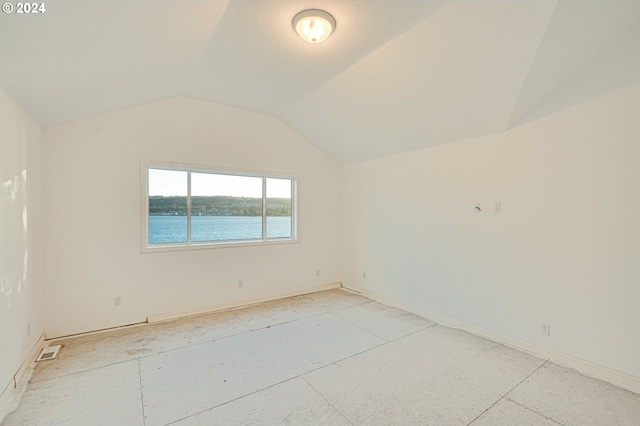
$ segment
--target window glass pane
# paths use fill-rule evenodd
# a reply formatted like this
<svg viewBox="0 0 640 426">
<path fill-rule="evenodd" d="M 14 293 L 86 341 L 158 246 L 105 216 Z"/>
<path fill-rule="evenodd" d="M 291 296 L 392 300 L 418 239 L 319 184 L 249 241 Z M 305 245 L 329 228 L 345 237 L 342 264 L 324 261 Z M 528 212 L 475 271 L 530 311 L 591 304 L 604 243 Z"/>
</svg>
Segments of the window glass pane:
<svg viewBox="0 0 640 426">
<path fill-rule="evenodd" d="M 187 171 L 148 169 L 149 194 L 148 244 L 183 243 L 187 242 Z"/>
<path fill-rule="evenodd" d="M 194 172 L 191 176 L 191 200 L 192 208 L 191 231 L 191 240 L 195 242 L 210 241 L 221 241 L 255 239 L 262 239 L 262 178 Z"/>
<path fill-rule="evenodd" d="M 266 238 L 292 238 L 292 179 L 270 178 L 266 178 L 266 185 L 267 226 L 266 233 Z"/>
</svg>

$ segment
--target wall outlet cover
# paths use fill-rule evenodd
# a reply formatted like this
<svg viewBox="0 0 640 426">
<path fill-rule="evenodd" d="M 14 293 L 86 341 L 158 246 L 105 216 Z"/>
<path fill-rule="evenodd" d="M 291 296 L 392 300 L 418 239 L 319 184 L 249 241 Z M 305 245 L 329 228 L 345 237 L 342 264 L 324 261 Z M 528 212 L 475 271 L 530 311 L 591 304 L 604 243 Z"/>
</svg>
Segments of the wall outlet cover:
<svg viewBox="0 0 640 426">
<path fill-rule="evenodd" d="M 550 336 L 550 325 L 548 324 L 542 323 L 540 326 L 540 332 L 541 334 L 546 336 Z"/>
</svg>

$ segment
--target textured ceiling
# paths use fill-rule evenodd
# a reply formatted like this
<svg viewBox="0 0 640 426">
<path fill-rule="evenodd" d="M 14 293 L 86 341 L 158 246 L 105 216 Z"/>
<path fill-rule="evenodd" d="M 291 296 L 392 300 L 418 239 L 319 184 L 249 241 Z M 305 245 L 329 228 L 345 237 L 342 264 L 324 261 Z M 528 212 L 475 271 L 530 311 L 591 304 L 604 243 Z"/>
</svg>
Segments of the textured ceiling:
<svg viewBox="0 0 640 426">
<path fill-rule="evenodd" d="M 184 95 L 274 114 L 341 163 L 355 162 L 436 145 L 511 128 L 640 80 L 640 0 L 332 0 L 319 2 L 304 0 L 112 0 L 106 1 L 58 0 L 46 2 L 46 13 L 38 15 L 1 14 L 0 19 L 0 84 L 44 126 L 73 120 L 173 96 Z M 307 8 L 324 8 L 336 18 L 337 30 L 326 42 L 316 45 L 305 44 L 293 31 L 290 22 L 296 13 Z"/>
</svg>

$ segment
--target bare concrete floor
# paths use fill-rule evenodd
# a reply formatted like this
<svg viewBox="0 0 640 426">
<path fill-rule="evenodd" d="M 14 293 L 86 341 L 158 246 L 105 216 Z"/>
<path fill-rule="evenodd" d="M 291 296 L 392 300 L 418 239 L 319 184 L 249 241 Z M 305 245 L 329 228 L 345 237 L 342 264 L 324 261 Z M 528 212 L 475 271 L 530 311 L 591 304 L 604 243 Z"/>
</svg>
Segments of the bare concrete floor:
<svg viewBox="0 0 640 426">
<path fill-rule="evenodd" d="M 247 308 L 61 340 L 62 348 L 56 360 L 37 363 L 21 400 L 2 422 L 2 426 L 17 425 L 356 425 L 640 425 L 640 396 L 530 355 L 469 334 L 443 326 L 339 289 L 261 304 Z"/>
</svg>

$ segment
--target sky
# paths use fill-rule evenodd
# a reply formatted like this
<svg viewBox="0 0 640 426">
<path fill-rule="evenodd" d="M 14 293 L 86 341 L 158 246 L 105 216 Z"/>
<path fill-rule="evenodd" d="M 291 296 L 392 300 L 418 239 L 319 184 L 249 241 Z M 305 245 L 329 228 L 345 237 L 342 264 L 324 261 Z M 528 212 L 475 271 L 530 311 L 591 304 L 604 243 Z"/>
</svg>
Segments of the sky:
<svg viewBox="0 0 640 426">
<path fill-rule="evenodd" d="M 192 172 L 191 179 L 192 196 L 219 195 L 258 198 L 262 198 L 262 178 L 258 177 L 227 175 L 200 173 Z M 187 196 L 187 171 L 181 171 L 153 169 L 149 169 L 149 195 L 161 195 L 165 196 L 176 195 Z M 291 198 L 291 181 L 287 179 L 267 178 L 267 196 L 277 198 Z"/>
</svg>

